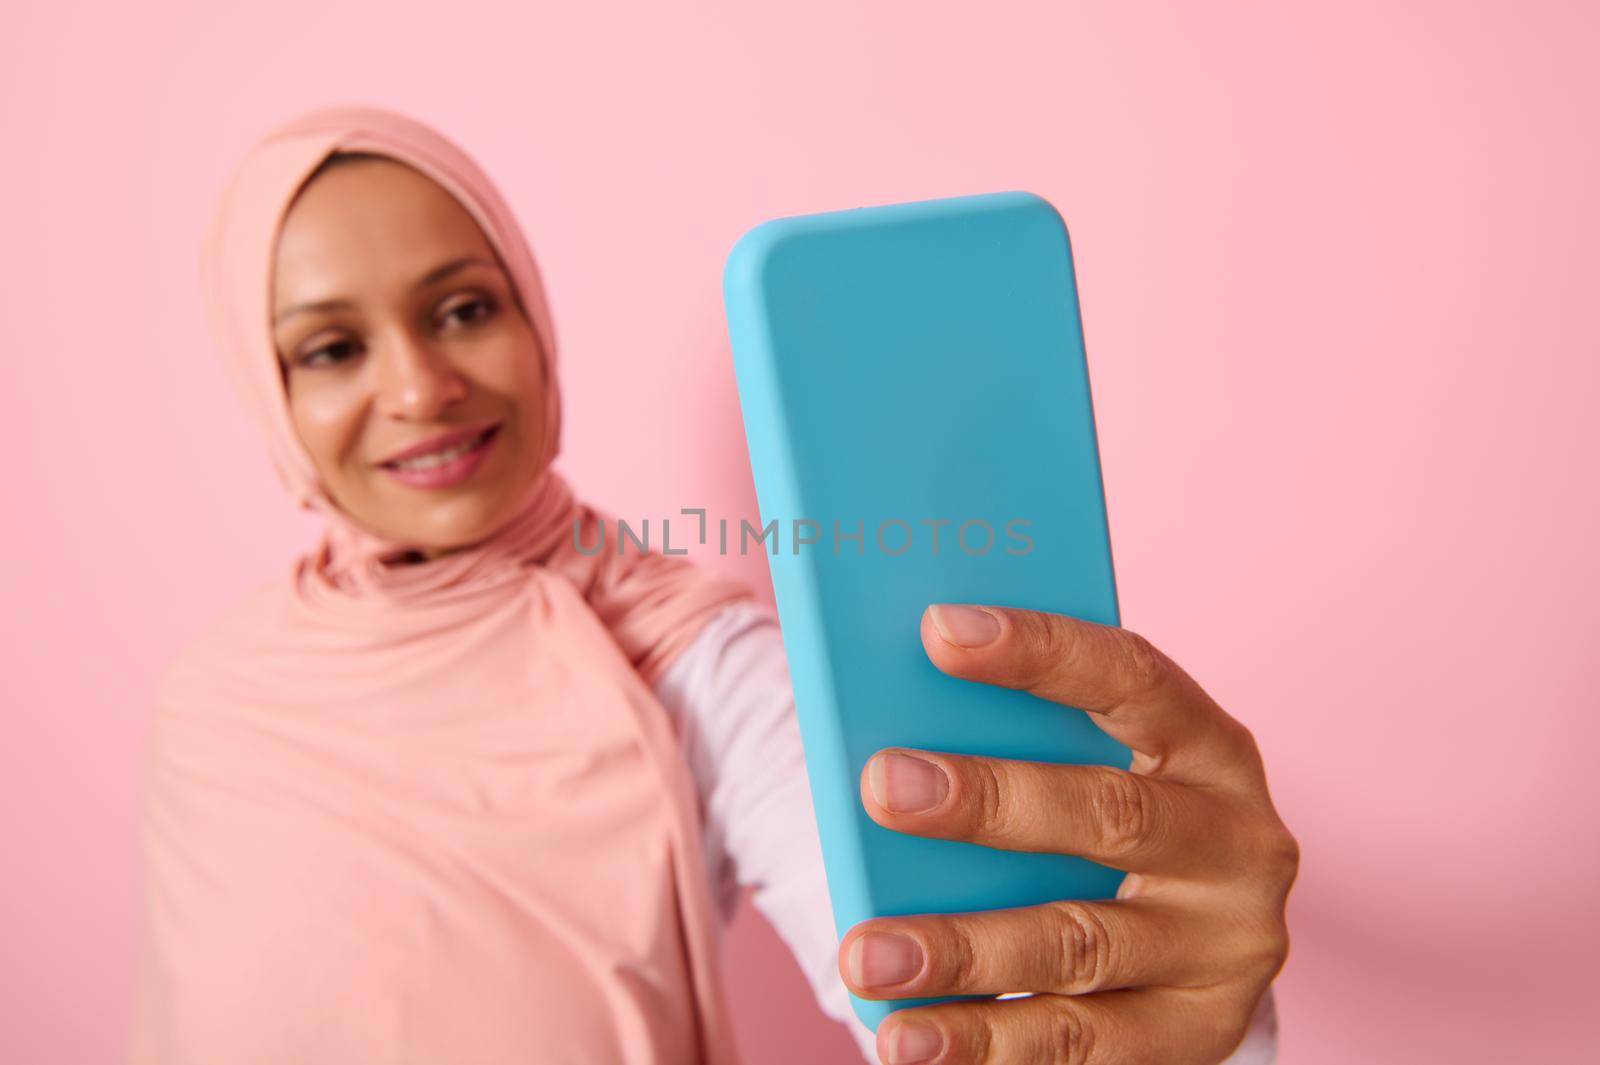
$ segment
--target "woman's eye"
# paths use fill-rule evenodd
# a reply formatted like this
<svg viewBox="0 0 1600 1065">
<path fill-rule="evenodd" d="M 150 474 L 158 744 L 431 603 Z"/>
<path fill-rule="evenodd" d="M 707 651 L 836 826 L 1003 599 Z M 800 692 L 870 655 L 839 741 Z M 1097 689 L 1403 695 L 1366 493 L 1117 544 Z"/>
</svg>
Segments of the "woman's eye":
<svg viewBox="0 0 1600 1065">
<path fill-rule="evenodd" d="M 444 318 L 448 321 L 464 325 L 470 325 L 489 317 L 494 309 L 492 302 L 485 298 L 475 298 L 455 304 L 445 311 Z"/>
<path fill-rule="evenodd" d="M 335 365 L 346 361 L 355 354 L 355 346 L 349 340 L 343 340 L 324 345 L 306 353 L 300 360 L 301 365 L 312 367 Z"/>
</svg>

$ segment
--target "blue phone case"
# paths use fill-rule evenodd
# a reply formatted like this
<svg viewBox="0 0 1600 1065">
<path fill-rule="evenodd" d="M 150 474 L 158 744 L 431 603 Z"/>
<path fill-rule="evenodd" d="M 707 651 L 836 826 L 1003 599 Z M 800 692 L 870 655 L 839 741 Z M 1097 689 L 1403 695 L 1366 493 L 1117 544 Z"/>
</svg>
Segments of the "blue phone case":
<svg viewBox="0 0 1600 1065">
<path fill-rule="evenodd" d="M 1021 692 L 951 678 L 932 666 L 919 640 L 919 617 L 930 602 L 973 602 L 1047 610 L 1106 624 L 1120 623 L 1069 238 L 1055 207 L 1030 192 L 1003 192 L 777 219 L 752 228 L 731 250 L 723 277 L 726 310 L 759 506 L 773 582 L 791 673 L 837 932 L 874 916 L 998 909 L 1062 899 L 1113 897 L 1123 874 L 1079 857 L 1004 851 L 961 842 L 919 838 L 885 829 L 867 817 L 858 795 L 862 768 L 875 751 L 893 745 L 1059 763 L 1130 765 L 1131 753 L 1078 711 Z M 873 1030 L 891 1010 L 939 1000 L 856 1000 L 856 1013 Z"/>
</svg>

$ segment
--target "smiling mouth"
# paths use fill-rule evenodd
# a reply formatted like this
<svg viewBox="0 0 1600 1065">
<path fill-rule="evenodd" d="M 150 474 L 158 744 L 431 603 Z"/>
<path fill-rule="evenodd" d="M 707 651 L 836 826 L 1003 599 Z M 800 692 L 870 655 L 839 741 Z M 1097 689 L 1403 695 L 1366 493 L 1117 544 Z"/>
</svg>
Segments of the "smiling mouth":
<svg viewBox="0 0 1600 1065">
<path fill-rule="evenodd" d="M 381 463 L 384 468 L 402 472 L 423 472 L 438 469 L 458 460 L 484 446 L 498 431 L 500 426 L 494 425 L 471 437 L 439 450 L 408 458 Z"/>
</svg>

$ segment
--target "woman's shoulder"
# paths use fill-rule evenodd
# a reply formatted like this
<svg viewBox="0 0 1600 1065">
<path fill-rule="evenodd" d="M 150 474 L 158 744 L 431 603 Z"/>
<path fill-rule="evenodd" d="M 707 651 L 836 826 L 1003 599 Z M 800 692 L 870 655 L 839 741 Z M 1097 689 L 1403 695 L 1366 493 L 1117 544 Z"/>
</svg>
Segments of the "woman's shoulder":
<svg viewBox="0 0 1600 1065">
<path fill-rule="evenodd" d="M 781 632 L 774 607 L 760 600 L 751 598 L 732 601 L 720 606 L 701 627 L 693 640 L 682 652 L 675 666 L 676 672 L 702 671 L 726 662 L 729 657 L 744 654 L 770 655 L 774 653 L 782 654 Z"/>
<path fill-rule="evenodd" d="M 736 722 L 748 721 L 774 705 L 774 692 L 787 697 L 788 683 L 787 660 L 776 613 L 771 606 L 759 600 L 747 599 L 723 605 L 709 619 L 652 686 L 660 699 L 686 721 L 704 719 L 732 727 Z"/>
</svg>

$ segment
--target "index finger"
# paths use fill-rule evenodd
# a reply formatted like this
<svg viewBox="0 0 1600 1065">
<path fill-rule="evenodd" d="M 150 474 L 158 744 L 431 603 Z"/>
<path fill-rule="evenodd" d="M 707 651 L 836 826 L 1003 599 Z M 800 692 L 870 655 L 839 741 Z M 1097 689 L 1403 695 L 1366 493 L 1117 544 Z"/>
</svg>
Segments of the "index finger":
<svg viewBox="0 0 1600 1065">
<path fill-rule="evenodd" d="M 924 646 L 935 666 L 951 676 L 1026 691 L 1054 702 L 1088 711 L 1100 728 L 1136 752 L 1134 770 L 1198 782 L 1214 781 L 1221 773 L 1252 773 L 1260 761 L 1250 732 L 1221 709 L 1181 668 L 1144 638 L 1128 630 L 1045 612 L 987 605 L 934 604 L 923 613 L 921 633 Z"/>
</svg>

